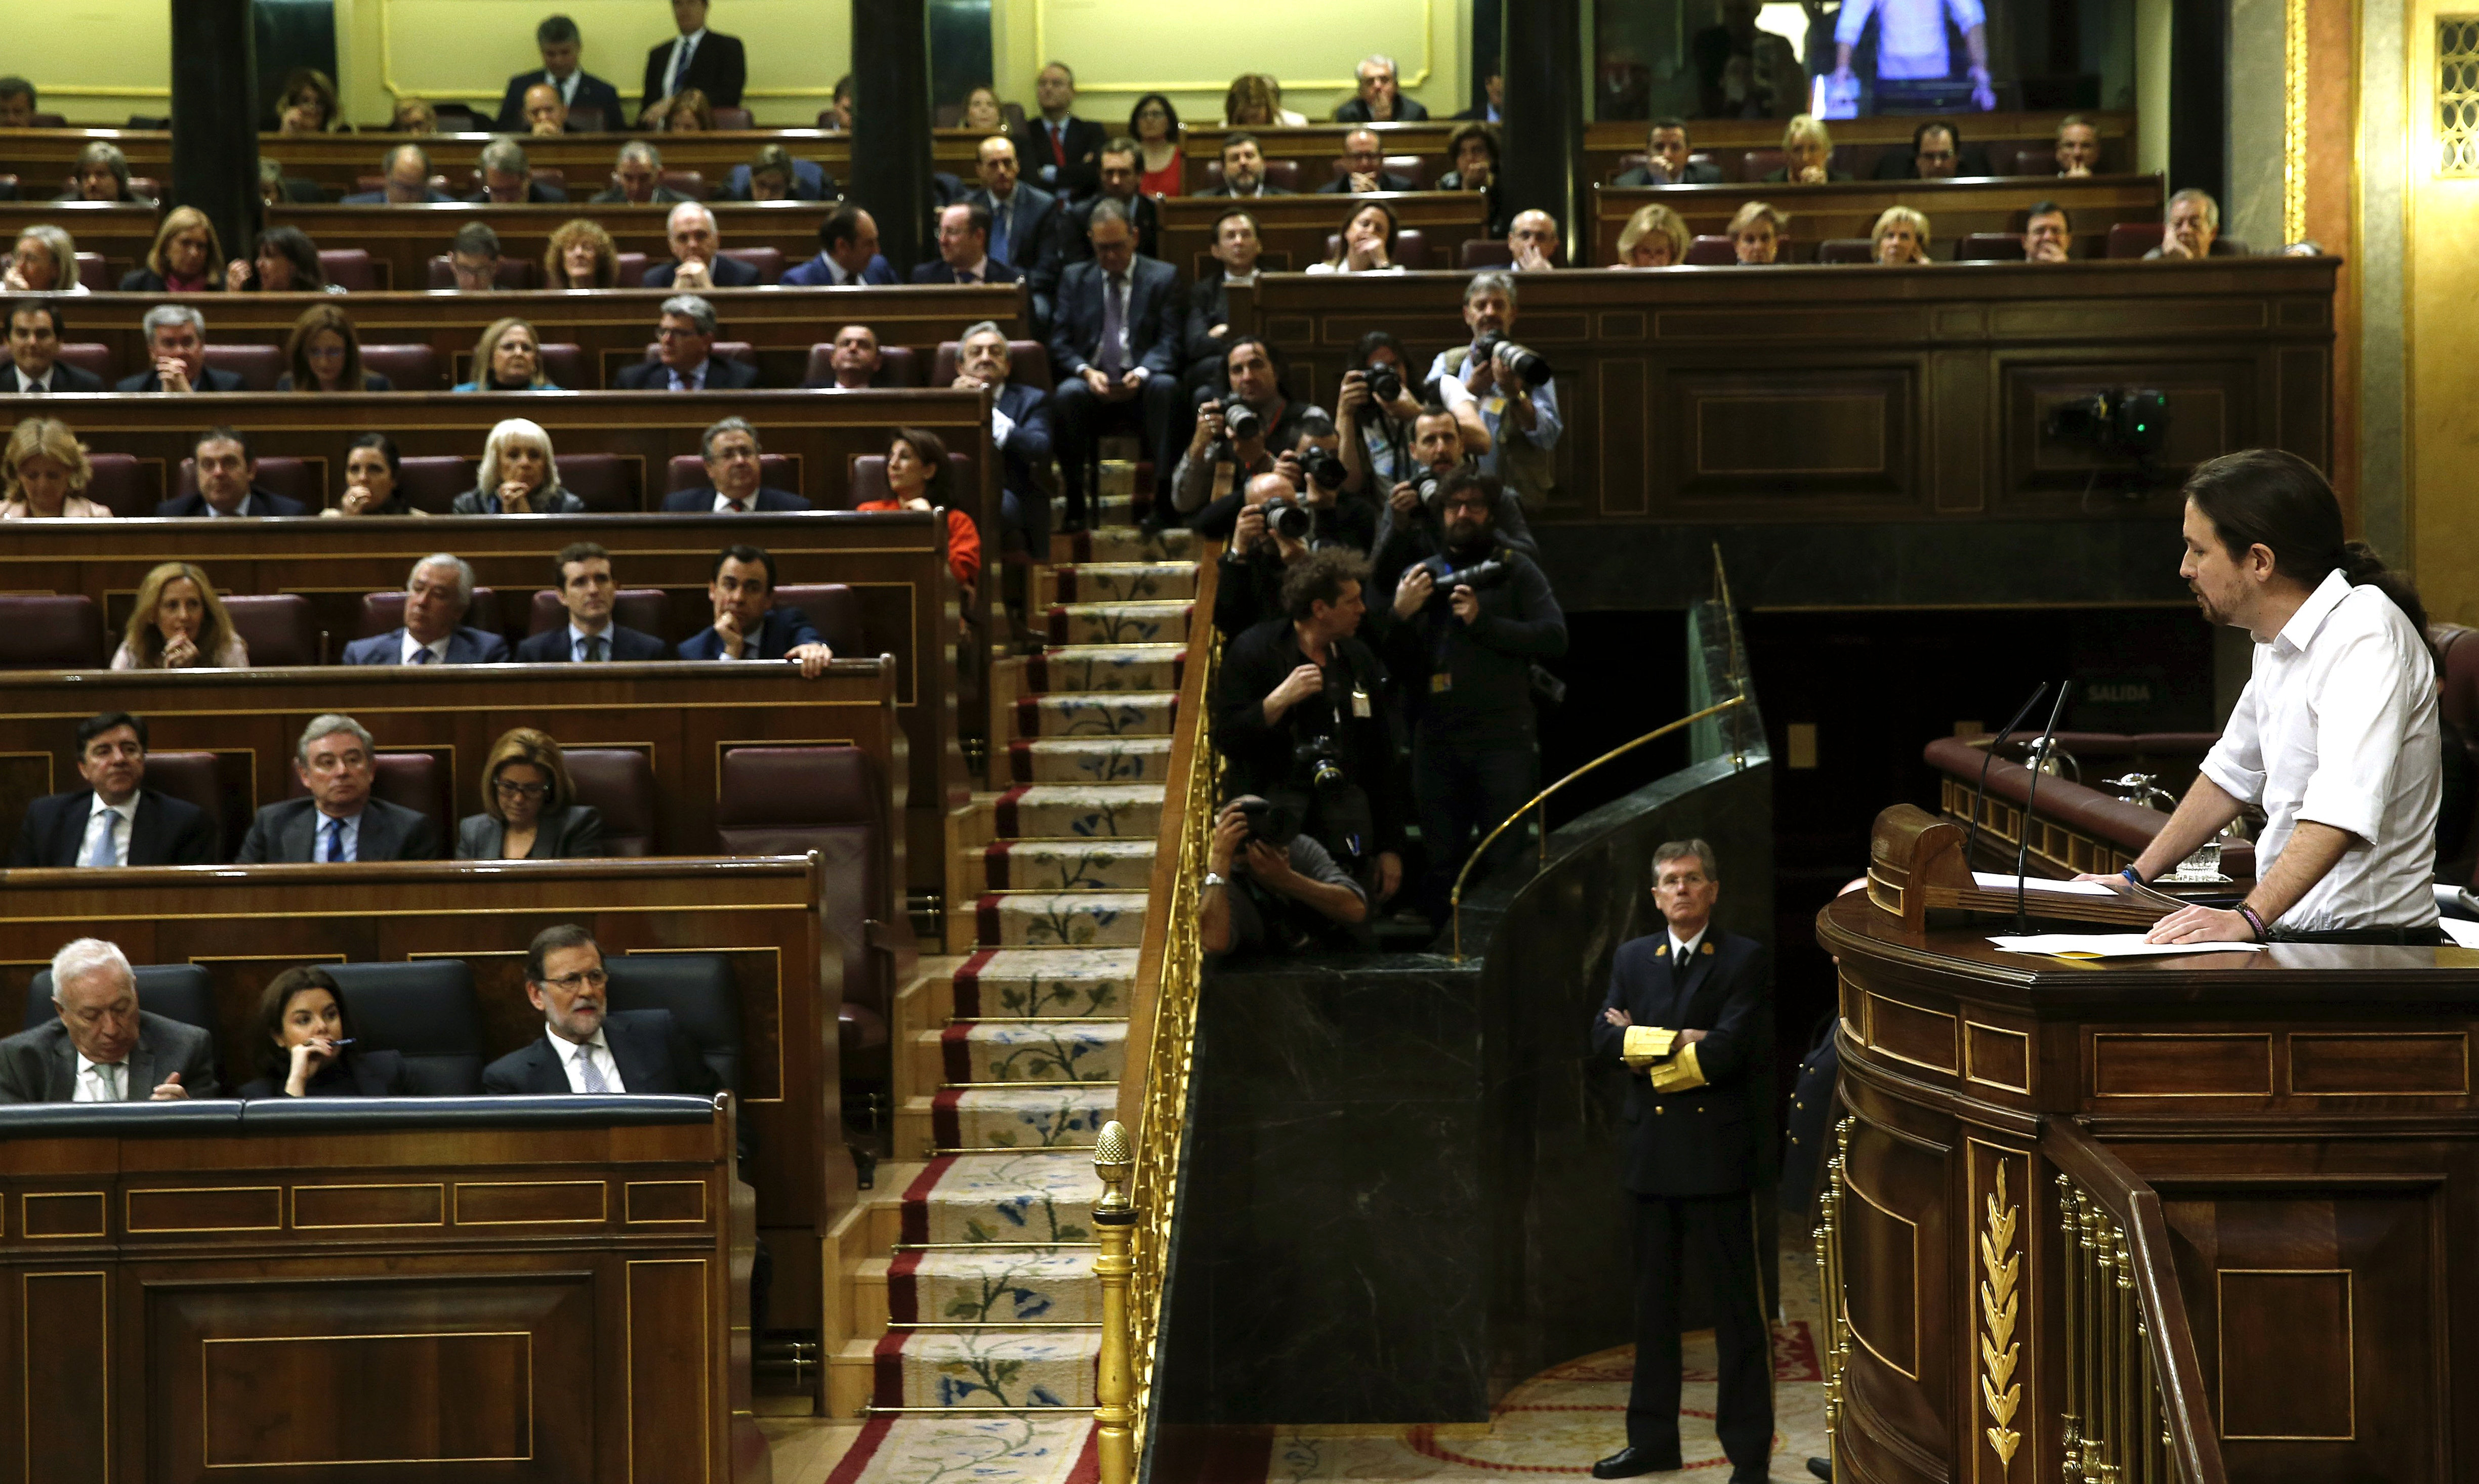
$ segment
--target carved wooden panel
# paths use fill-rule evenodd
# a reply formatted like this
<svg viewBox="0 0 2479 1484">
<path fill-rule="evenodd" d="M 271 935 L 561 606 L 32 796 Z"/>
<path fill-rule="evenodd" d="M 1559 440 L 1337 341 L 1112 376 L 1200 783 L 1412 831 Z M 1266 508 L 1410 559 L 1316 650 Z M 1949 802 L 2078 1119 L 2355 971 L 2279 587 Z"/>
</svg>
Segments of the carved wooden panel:
<svg viewBox="0 0 2479 1484">
<path fill-rule="evenodd" d="M 2465 1095 L 2470 1092 L 2468 1034 L 2457 1031 L 2434 1033 L 2402 1032 L 2316 1034 L 2294 1032 L 2287 1037 L 2290 1089 L 2293 1093 L 2341 1096 L 2398 1094 Z"/>
<path fill-rule="evenodd" d="M 23 1404 L 18 1422 L 27 1444 L 26 1474 L 29 1484 L 102 1484 L 114 1474 L 108 1414 L 111 1311 L 107 1275 L 101 1270 L 25 1271 L 18 1304 L 23 1372 Z M 42 1353 L 38 1361 L 32 1352 L 38 1343 Z"/>
<path fill-rule="evenodd" d="M 2273 1092 L 2272 1038 L 2269 1034 L 2103 1033 L 2090 1036 L 2092 1093 L 2096 1097 L 2163 1097 L 2270 1096 Z"/>
</svg>

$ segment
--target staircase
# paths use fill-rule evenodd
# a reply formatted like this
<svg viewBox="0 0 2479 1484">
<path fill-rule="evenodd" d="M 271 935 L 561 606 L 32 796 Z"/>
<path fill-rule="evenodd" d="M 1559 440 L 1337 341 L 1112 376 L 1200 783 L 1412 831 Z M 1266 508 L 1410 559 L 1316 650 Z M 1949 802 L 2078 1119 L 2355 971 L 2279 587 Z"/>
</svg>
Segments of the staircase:
<svg viewBox="0 0 2479 1484">
<path fill-rule="evenodd" d="M 837 1484 L 955 1479 L 1055 1484 L 1090 1477 L 1101 1294 L 1094 1275 L 1092 1144 L 1116 1107 L 1199 568 L 1188 533 L 1144 534 L 1130 521 L 1134 465 L 1105 464 L 1102 528 L 1054 540 L 1050 565 L 1032 571 L 1028 616 L 1043 648 L 993 663 L 989 789 L 949 820 L 949 952 L 970 954 L 950 975 L 927 978 L 898 997 L 895 1146 L 862 1205 L 837 1231 L 828 1281 L 843 1273 L 845 1335 L 828 1366 L 830 1414 L 872 1419 L 831 1478 Z"/>
</svg>

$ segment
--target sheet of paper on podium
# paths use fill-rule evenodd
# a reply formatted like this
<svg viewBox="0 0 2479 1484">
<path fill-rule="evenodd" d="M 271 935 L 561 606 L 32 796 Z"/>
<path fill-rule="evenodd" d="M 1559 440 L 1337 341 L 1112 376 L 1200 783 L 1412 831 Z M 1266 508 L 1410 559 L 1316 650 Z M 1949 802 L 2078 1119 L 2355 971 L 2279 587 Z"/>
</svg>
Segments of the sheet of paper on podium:
<svg viewBox="0 0 2479 1484">
<path fill-rule="evenodd" d="M 2260 952 L 2262 945 L 2251 943 L 2224 942 L 2178 943 L 2151 943 L 2140 934 L 2084 934 L 2061 933 L 2022 936 L 1992 936 L 1988 941 L 2005 951 L 2071 958 L 2108 958 L 2177 955 L 2216 952 Z"/>
</svg>

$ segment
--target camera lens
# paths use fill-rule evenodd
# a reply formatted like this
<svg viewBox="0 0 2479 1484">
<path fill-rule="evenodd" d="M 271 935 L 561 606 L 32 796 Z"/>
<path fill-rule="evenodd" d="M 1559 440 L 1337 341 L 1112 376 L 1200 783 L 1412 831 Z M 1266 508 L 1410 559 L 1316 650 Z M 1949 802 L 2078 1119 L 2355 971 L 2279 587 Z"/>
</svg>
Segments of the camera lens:
<svg viewBox="0 0 2479 1484">
<path fill-rule="evenodd" d="M 1303 468 L 1316 489 L 1328 490 L 1340 490 L 1348 478 L 1348 472 L 1339 458 L 1321 449 L 1312 448 L 1302 456 Z"/>
<path fill-rule="evenodd" d="M 1367 367 L 1366 373 L 1367 387 L 1373 398 L 1382 404 L 1391 404 L 1400 399 L 1404 390 L 1404 384 L 1398 371 L 1391 364 L 1375 363 Z"/>
<path fill-rule="evenodd" d="M 1252 439 L 1261 436 L 1263 421 L 1259 415 L 1244 404 L 1234 402 L 1224 409 L 1223 415 L 1227 436 L 1234 440 Z"/>
<path fill-rule="evenodd" d="M 1281 538 L 1293 541 L 1307 541 L 1313 528 L 1312 512 L 1285 498 L 1267 502 L 1265 513 L 1268 529 Z"/>
</svg>

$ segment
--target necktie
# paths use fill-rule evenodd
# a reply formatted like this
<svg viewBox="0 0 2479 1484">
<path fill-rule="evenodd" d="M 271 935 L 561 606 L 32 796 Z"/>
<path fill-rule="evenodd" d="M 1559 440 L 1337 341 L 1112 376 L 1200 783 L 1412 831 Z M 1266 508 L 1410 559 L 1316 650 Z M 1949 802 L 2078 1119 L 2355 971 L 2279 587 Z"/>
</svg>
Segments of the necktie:
<svg viewBox="0 0 2479 1484">
<path fill-rule="evenodd" d="M 600 634 L 588 636 L 585 641 L 586 653 L 585 658 L 587 663 L 601 663 L 605 658 L 605 638 Z"/>
<path fill-rule="evenodd" d="M 332 817 L 326 820 L 324 828 L 325 843 L 322 852 L 322 863 L 337 863 L 343 860 L 345 820 Z"/>
<path fill-rule="evenodd" d="M 1055 163 L 1063 166 L 1065 163 L 1063 144 L 1063 123 L 1054 122 L 1048 126 Z"/>
<path fill-rule="evenodd" d="M 1123 294 L 1125 287 L 1125 275 L 1113 273 L 1107 280 L 1098 364 L 1106 378 L 1115 382 L 1125 372 Z"/>
<path fill-rule="evenodd" d="M 89 867 L 109 868 L 117 865 L 114 837 L 117 820 L 116 814 L 106 808 L 98 807 L 96 815 L 103 822 L 96 836 L 94 844 L 85 864 Z"/>
<path fill-rule="evenodd" d="M 417 649 L 412 662 L 416 665 L 427 665 L 433 663 L 436 657 L 434 651 L 426 645 Z"/>
<path fill-rule="evenodd" d="M 743 500 L 730 500 L 728 507 L 728 513 L 735 514 L 748 514 L 748 506 Z"/>
<path fill-rule="evenodd" d="M 34 394 L 45 393 L 48 390 L 42 382 L 31 380 L 25 377 L 23 373 L 19 371 L 19 379 L 22 385 L 22 390 L 25 393 Z"/>
<path fill-rule="evenodd" d="M 681 91 L 694 49 L 693 38 L 682 37 L 677 46 L 670 92 L 675 95 Z"/>
<path fill-rule="evenodd" d="M 1011 197 L 1009 203 L 994 203 L 993 220 L 988 254 L 993 261 L 1009 262 L 1009 222 L 1011 212 Z"/>
<path fill-rule="evenodd" d="M 119 1077 L 123 1069 L 120 1064 L 95 1064 L 94 1071 L 105 1094 L 101 1100 L 114 1102 L 124 1100 Z"/>
<path fill-rule="evenodd" d="M 609 1084 L 601 1069 L 593 1053 L 593 1047 L 589 1044 L 579 1048 L 576 1054 L 576 1060 L 583 1092 L 590 1094 L 606 1094 L 610 1091 Z"/>
</svg>

